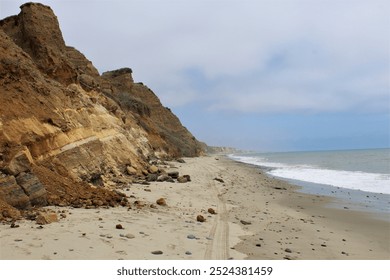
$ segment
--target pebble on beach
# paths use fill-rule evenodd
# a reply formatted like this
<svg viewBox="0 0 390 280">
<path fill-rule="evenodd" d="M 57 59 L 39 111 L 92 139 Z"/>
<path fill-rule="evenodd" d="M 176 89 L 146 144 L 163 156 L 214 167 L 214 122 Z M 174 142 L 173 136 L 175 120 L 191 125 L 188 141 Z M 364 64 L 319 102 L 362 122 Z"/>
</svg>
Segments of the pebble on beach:
<svg viewBox="0 0 390 280">
<path fill-rule="evenodd" d="M 125 237 L 123 238 L 131 239 L 135 238 L 135 235 L 129 233 L 127 234 L 120 234 L 120 237 Z"/>
<path fill-rule="evenodd" d="M 150 252 L 155 255 L 161 255 L 164 253 L 160 250 L 158 250 Z"/>
<path fill-rule="evenodd" d="M 203 222 L 202 223 L 206 221 L 206 220 L 202 215 L 198 215 L 197 217 L 197 221 L 199 222 Z"/>
<path fill-rule="evenodd" d="M 161 206 L 167 206 L 166 200 L 164 198 L 160 198 L 156 201 L 156 205 L 157 204 Z"/>
</svg>

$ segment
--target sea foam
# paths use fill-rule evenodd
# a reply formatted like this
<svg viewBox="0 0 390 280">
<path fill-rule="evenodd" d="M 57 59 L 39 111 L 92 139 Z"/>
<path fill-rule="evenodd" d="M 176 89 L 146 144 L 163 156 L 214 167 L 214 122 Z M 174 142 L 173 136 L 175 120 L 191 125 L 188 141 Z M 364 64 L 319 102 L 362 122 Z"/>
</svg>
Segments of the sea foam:
<svg viewBox="0 0 390 280">
<path fill-rule="evenodd" d="M 267 173 L 273 176 L 287 179 L 291 179 L 319 184 L 330 185 L 336 187 L 366 191 L 369 192 L 390 194 L 390 174 L 372 173 L 357 171 L 333 170 L 310 165 L 300 164 L 289 164 L 274 162 L 270 162 L 265 158 L 258 156 L 249 156 L 229 155 L 234 160 L 242 162 L 267 168 Z"/>
</svg>

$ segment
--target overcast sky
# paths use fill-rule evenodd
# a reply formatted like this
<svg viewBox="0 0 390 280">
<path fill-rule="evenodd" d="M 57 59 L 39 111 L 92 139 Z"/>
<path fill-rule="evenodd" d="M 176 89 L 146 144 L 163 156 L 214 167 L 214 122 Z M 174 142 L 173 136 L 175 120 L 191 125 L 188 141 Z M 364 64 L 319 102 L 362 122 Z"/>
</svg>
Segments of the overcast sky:
<svg viewBox="0 0 390 280">
<path fill-rule="evenodd" d="M 135 81 L 146 83 L 159 97 L 164 105 L 171 108 L 197 138 L 211 145 L 226 146 L 262 151 L 312 150 L 389 147 L 390 121 L 390 20 L 390 0 L 247 0 L 225 1 L 207 0 L 136 0 L 84 1 L 67 0 L 47 1 L 40 2 L 51 6 L 58 17 L 66 44 L 77 48 L 91 60 L 100 72 L 125 67 L 132 68 Z M 26 1 L 0 0 L 0 18 L 20 13 L 19 6 Z"/>
</svg>

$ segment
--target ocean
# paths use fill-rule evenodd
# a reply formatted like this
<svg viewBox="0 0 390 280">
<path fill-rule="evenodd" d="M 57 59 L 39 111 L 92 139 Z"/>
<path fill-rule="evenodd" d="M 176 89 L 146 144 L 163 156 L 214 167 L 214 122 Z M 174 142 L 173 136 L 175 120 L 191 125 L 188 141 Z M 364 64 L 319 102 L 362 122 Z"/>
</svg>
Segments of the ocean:
<svg viewBox="0 0 390 280">
<path fill-rule="evenodd" d="M 351 200 L 363 207 L 388 214 L 390 203 L 390 149 L 368 149 L 364 150 L 350 150 L 328 151 L 300 152 L 260 153 L 230 154 L 229 157 L 237 161 L 259 166 L 271 176 L 286 180 L 294 184 L 302 187 L 302 191 L 308 193 L 333 196 L 342 200 Z"/>
</svg>

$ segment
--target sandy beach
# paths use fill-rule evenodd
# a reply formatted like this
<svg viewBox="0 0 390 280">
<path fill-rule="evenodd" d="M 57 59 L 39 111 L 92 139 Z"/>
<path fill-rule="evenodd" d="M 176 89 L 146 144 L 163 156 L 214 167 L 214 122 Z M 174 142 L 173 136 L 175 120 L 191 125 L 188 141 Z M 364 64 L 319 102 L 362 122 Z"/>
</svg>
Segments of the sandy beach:
<svg viewBox="0 0 390 280">
<path fill-rule="evenodd" d="M 208 156 L 196 158 L 185 158 L 186 163 L 173 162 L 169 168 L 179 171 L 180 175 L 190 175 L 192 181 L 184 183 L 153 182 L 149 185 L 133 184 L 121 190 L 127 195 L 133 206 L 129 209 L 125 207 L 89 209 L 57 207 L 48 207 L 60 217 L 58 222 L 40 226 L 33 221 L 23 220 L 16 222 L 17 227 L 12 227 L 6 223 L 0 224 L 0 258 L 4 260 L 35 259 L 84 259 L 88 260 L 99 259 L 115 260 L 122 259 L 280 259 L 318 260 L 329 259 L 390 259 L 390 223 L 383 219 L 376 219 L 373 214 L 346 209 L 326 207 L 332 198 L 322 196 L 310 195 L 297 192 L 297 187 L 282 181 L 270 178 L 257 168 L 233 161 L 223 156 Z M 156 200 L 164 198 L 166 205 L 157 205 Z M 206 220 L 202 222 L 197 221 L 197 215 L 202 215 Z"/>
</svg>

